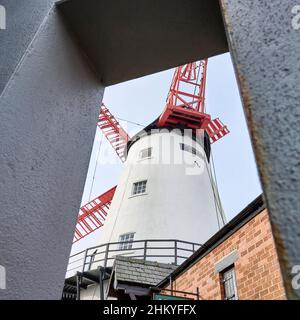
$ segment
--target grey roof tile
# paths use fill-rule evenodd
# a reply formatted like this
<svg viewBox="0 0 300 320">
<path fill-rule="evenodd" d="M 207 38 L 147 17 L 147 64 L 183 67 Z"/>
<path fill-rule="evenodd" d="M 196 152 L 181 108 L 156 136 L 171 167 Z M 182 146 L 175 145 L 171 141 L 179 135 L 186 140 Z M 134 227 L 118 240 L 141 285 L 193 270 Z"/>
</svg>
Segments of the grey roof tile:
<svg viewBox="0 0 300 320">
<path fill-rule="evenodd" d="M 114 267 L 116 279 L 118 281 L 125 281 L 142 284 L 151 285 L 156 285 L 165 278 L 173 271 L 177 268 L 173 264 L 160 263 L 151 261 L 147 261 L 121 256 L 117 256 L 115 260 Z"/>
</svg>

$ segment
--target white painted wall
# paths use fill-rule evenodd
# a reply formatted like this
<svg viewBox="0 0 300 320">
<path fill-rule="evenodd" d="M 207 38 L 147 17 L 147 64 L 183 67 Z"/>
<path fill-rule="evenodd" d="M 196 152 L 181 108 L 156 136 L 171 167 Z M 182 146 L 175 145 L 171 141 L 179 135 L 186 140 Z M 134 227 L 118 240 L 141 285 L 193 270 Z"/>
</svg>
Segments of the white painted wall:
<svg viewBox="0 0 300 320">
<path fill-rule="evenodd" d="M 199 243 L 203 243 L 211 237 L 223 224 L 217 223 L 220 218 L 220 214 L 216 209 L 212 184 L 210 176 L 210 166 L 206 158 L 203 147 L 204 131 L 199 132 L 199 138 L 196 143 L 189 134 L 182 136 L 179 130 L 168 131 L 164 129 L 143 137 L 132 145 L 112 203 L 108 218 L 104 226 L 99 244 L 118 241 L 121 234 L 135 232 L 135 239 L 177 239 Z M 141 180 L 147 180 L 146 194 L 132 196 L 133 183 Z M 181 142 L 194 147 L 201 153 L 201 157 L 180 149 Z M 151 158 L 140 160 L 140 151 L 148 147 L 152 147 L 152 154 Z"/>
</svg>

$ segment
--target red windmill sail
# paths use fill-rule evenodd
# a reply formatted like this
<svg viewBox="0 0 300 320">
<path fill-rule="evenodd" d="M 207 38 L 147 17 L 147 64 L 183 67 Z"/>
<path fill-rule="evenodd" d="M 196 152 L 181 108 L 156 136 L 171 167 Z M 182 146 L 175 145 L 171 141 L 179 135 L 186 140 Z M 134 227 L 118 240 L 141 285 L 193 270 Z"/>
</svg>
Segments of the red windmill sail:
<svg viewBox="0 0 300 320">
<path fill-rule="evenodd" d="M 116 188 L 116 186 L 94 199 L 80 208 L 73 242 L 76 242 L 90 234 L 94 231 L 102 227 L 107 216 Z M 126 145 L 129 139 L 129 136 L 109 110 L 103 103 L 100 109 L 98 121 L 98 126 L 112 146 L 123 163 L 125 160 L 125 155 Z"/>
<path fill-rule="evenodd" d="M 125 152 L 127 143 L 129 139 L 128 135 L 116 119 L 110 112 L 108 108 L 102 103 L 100 111 L 98 122 L 98 126 L 101 130 L 116 152 L 123 163 L 126 158 Z"/>
<path fill-rule="evenodd" d="M 83 238 L 91 233 L 101 227 L 106 219 L 110 205 L 114 195 L 117 186 L 115 186 L 98 197 L 94 199 L 80 208 L 79 214 L 75 231 L 73 243 Z"/>
</svg>

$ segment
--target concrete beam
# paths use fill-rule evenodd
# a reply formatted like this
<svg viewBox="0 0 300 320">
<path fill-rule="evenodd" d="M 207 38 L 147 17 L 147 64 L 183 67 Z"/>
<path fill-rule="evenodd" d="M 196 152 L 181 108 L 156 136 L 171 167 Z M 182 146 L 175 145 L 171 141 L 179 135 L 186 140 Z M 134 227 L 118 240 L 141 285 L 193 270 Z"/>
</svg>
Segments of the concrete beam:
<svg viewBox="0 0 300 320">
<path fill-rule="evenodd" d="M 276 0 L 272 1 L 248 0 L 239 1 L 231 0 L 220 0 L 232 56 L 249 127 L 269 212 L 285 285 L 287 297 L 291 299 L 300 299 L 300 289 L 293 279 L 300 270 L 300 161 L 300 63 L 300 31 L 293 28 L 292 21 L 292 9 L 295 5 L 295 0 Z"/>
<path fill-rule="evenodd" d="M 68 0 L 59 2 L 58 7 L 65 17 L 81 46 L 87 55 L 91 63 L 100 76 L 105 86 L 110 85 L 170 68 L 192 61 L 226 52 L 228 48 L 220 10 L 218 0 L 116 0 Z"/>
<path fill-rule="evenodd" d="M 0 265 L 6 269 L 6 289 L 0 289 L 0 299 L 60 299 L 64 283 L 64 278 L 71 247 L 73 235 L 89 163 L 97 121 L 99 106 L 101 102 L 104 89 L 99 80 L 89 67 L 88 63 L 67 31 L 62 20 L 56 10 L 51 10 L 36 34 L 33 41 L 15 70 L 0 97 L 0 195 L 1 220 L 0 227 Z"/>
</svg>

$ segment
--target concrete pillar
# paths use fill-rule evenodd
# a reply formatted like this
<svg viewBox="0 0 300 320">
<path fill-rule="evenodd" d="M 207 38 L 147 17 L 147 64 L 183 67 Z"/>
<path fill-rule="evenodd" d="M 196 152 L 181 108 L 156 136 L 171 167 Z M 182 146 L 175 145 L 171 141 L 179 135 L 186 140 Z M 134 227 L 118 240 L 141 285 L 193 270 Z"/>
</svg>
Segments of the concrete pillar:
<svg viewBox="0 0 300 320">
<path fill-rule="evenodd" d="M 38 29 L 56 0 L 1 0 L 1 4 L 5 10 L 6 16 L 6 30 L 0 30 L 0 95 L 13 73 L 16 67 L 36 33 Z"/>
<path fill-rule="evenodd" d="M 266 198 L 287 295 L 291 299 L 300 299 L 299 277 L 300 263 L 300 202 L 299 198 L 300 190 L 300 172 L 299 168 L 300 150 L 300 110 L 299 106 L 300 86 L 300 31 L 297 27 L 297 10 L 293 9 L 297 3 L 292 0 L 275 0 L 271 1 L 249 0 L 240 1 L 230 0 L 220 0 L 230 48 L 243 100 L 244 108 L 251 135 L 263 187 Z"/>
<path fill-rule="evenodd" d="M 87 61 L 65 27 L 64 23 L 54 7 L 43 21 L 29 47 L 25 50 L 21 60 L 17 64 L 15 59 L 8 74 L 9 81 L 4 85 L 0 100 L 0 209 L 1 213 L 0 234 L 0 265 L 6 270 L 0 274 L 6 276 L 5 289 L 0 288 L 0 299 L 60 299 L 64 282 L 64 277 L 72 242 L 73 234 L 91 153 L 99 107 L 102 99 L 104 89 L 99 80 L 91 70 Z M 18 53 L 19 56 L 23 50 L 20 46 Z M 18 65 L 12 73 L 13 65 Z M 10 17 L 8 9 L 8 26 Z"/>
</svg>

